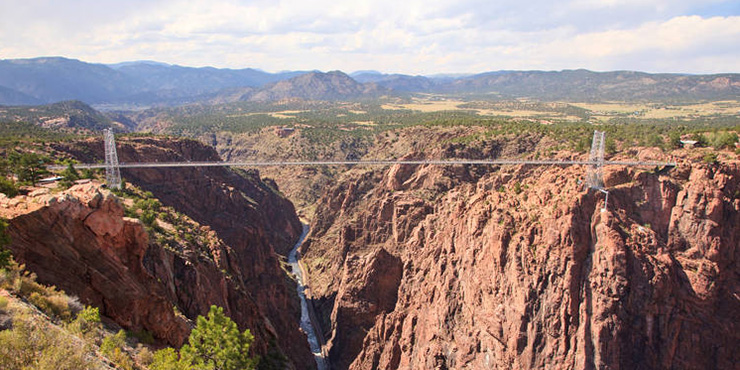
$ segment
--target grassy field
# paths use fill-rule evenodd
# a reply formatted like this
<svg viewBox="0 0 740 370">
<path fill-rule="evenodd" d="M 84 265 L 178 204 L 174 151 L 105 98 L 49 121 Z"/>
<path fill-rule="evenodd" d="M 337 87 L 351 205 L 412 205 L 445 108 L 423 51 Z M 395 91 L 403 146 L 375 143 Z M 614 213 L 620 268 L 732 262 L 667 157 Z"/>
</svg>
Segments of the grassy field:
<svg viewBox="0 0 740 370">
<path fill-rule="evenodd" d="M 382 108 L 388 110 L 407 110 L 425 113 L 451 111 L 469 111 L 481 116 L 491 116 L 521 118 L 530 118 L 540 120 L 552 120 L 574 122 L 589 120 L 600 122 L 607 122 L 616 118 L 630 118 L 640 120 L 657 120 L 674 119 L 685 120 L 700 119 L 706 117 L 723 117 L 740 119 L 740 101 L 722 101 L 686 104 L 606 102 L 598 103 L 564 102 L 542 103 L 523 99 L 503 101 L 464 101 L 459 99 L 436 96 L 423 96 L 414 98 L 408 103 L 382 104 Z"/>
<path fill-rule="evenodd" d="M 713 116 L 721 116 L 736 117 L 740 118 L 740 101 L 718 101 L 712 102 L 689 104 L 630 104 L 617 102 L 605 103 L 570 103 L 574 106 L 580 107 L 593 113 L 594 118 L 601 120 L 607 120 L 613 117 L 629 115 L 645 119 L 666 119 L 670 118 L 685 119 Z"/>
</svg>

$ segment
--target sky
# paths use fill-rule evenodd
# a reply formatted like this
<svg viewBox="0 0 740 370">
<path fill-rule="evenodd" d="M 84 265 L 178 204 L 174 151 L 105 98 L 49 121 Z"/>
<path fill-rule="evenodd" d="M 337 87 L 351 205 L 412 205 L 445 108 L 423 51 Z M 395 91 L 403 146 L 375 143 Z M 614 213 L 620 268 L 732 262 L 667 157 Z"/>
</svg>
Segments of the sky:
<svg viewBox="0 0 740 370">
<path fill-rule="evenodd" d="M 0 59 L 60 56 L 98 63 L 150 60 L 193 67 L 256 68 L 272 72 L 291 70 L 341 70 L 347 72 L 364 70 L 421 75 L 449 73 L 475 73 L 500 70 L 555 70 L 584 68 L 597 71 L 632 70 L 649 72 L 704 73 L 740 72 L 740 0 L 385 0 L 254 0 L 0 0 Z"/>
</svg>

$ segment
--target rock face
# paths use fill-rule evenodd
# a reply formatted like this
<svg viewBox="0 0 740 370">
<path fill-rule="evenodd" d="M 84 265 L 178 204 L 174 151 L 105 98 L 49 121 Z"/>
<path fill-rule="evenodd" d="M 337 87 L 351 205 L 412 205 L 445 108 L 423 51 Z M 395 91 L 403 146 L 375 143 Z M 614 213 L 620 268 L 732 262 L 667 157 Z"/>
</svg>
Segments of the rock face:
<svg viewBox="0 0 740 370">
<path fill-rule="evenodd" d="M 211 304 L 219 305 L 243 329 L 249 328 L 255 336 L 255 352 L 265 357 L 287 356 L 290 368 L 314 368 L 314 362 L 303 333 L 299 331 L 300 308 L 293 284 L 281 268 L 277 252 L 286 253 L 300 234 L 301 225 L 291 204 L 266 183 L 261 181 L 258 173 L 245 173 L 243 177 L 223 168 L 207 169 L 122 171 L 124 178 L 153 193 L 165 206 L 169 206 L 213 230 L 221 242 L 204 257 L 198 249 L 175 253 L 150 239 L 140 221 L 123 217 L 123 210 L 116 197 L 92 185 L 87 188 L 74 187 L 64 195 L 14 206 L 25 209 L 11 220 L 12 249 L 17 259 L 38 275 L 40 281 L 58 286 L 71 294 L 79 295 L 83 302 L 101 307 L 101 312 L 125 328 L 134 330 L 145 329 L 172 345 L 180 345 L 190 332 L 188 320 L 206 314 Z M 153 161 L 217 160 L 216 152 L 194 141 L 138 139 L 120 141 L 118 151 L 120 162 Z M 102 156 L 102 143 L 97 140 L 58 148 L 84 161 L 94 161 Z"/>
<path fill-rule="evenodd" d="M 385 171 L 351 173 L 323 195 L 303 251 L 314 305 L 318 311 L 333 369 L 487 369 L 491 368 L 606 369 L 682 369 L 737 368 L 740 358 L 736 348 L 740 340 L 740 264 L 737 256 L 740 234 L 740 163 L 734 161 L 717 165 L 693 164 L 661 175 L 636 169 L 607 168 L 605 176 L 610 191 L 608 208 L 602 212 L 603 194 L 584 190 L 578 179 L 583 177 L 584 168 L 532 167 L 506 167 L 473 173 L 470 168 L 398 167 Z"/>
<path fill-rule="evenodd" d="M 100 308 L 102 313 L 127 328 L 148 330 L 169 343 L 180 344 L 187 338 L 191 325 L 185 318 L 176 316 L 165 285 L 158 283 L 154 275 L 147 271 L 144 265 L 145 256 L 153 254 L 167 254 L 155 244 L 150 245 L 147 233 L 139 220 L 123 217 L 124 211 L 118 199 L 109 192 L 100 190 L 99 184 L 92 183 L 84 185 L 78 185 L 59 195 L 40 194 L 21 201 L 4 199 L 0 200 L 4 215 L 11 217 L 9 230 L 12 240 L 10 247 L 16 259 L 38 275 L 40 281 L 56 285 L 68 292 L 77 295 L 87 303 Z M 160 265 L 174 271 L 173 258 L 161 260 Z"/>
</svg>

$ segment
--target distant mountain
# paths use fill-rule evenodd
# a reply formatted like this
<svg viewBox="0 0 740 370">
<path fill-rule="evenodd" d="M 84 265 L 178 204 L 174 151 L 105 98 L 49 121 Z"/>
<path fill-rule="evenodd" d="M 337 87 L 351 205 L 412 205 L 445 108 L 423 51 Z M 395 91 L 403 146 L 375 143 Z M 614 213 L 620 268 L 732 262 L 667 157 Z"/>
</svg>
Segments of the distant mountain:
<svg viewBox="0 0 740 370">
<path fill-rule="evenodd" d="M 433 80 L 427 77 L 421 76 L 414 76 L 399 74 L 384 74 L 369 72 L 354 74 L 353 78 L 359 82 L 364 83 L 371 82 L 392 90 L 402 92 L 424 92 L 433 90 L 438 84 Z"/>
<path fill-rule="evenodd" d="M 512 97 L 528 97 L 544 99 L 597 100 L 656 100 L 675 99 L 680 100 L 740 98 L 740 74 L 694 75 L 668 74 L 652 74 L 628 71 L 602 72 L 594 72 L 586 70 L 566 70 L 557 72 L 529 71 L 504 71 L 492 72 L 461 78 L 440 86 L 439 92 L 476 93 L 488 93 L 493 92 Z"/>
<path fill-rule="evenodd" d="M 56 57 L 45 58 L 0 60 L 0 105 L 35 104 L 71 100 L 80 100 L 92 104 L 179 104 L 191 102 L 204 95 L 211 94 L 224 89 L 248 87 L 258 87 L 297 76 L 306 72 L 285 72 L 273 74 L 253 69 L 219 69 L 211 67 L 193 68 L 148 61 L 128 62 L 111 65 L 93 64 L 71 59 Z"/>
<path fill-rule="evenodd" d="M 41 101 L 35 98 L 13 89 L 1 86 L 0 87 L 0 105 L 32 105 L 41 104 Z"/>
<path fill-rule="evenodd" d="M 378 71 L 374 70 L 359 70 L 361 71 L 357 71 L 347 74 L 351 77 L 356 80 L 358 80 L 358 77 L 361 76 L 365 75 L 372 76 L 383 76 L 384 74 Z"/>
<path fill-rule="evenodd" d="M 217 69 L 212 67 L 194 68 L 171 65 L 154 64 L 147 62 L 129 64 L 118 67 L 117 70 L 135 79 L 136 82 L 143 86 L 158 90 L 183 90 L 195 95 L 211 92 L 226 88 L 237 87 L 256 87 L 296 76 L 292 72 L 277 74 L 273 74 L 249 68 L 236 70 L 230 69 Z"/>
<path fill-rule="evenodd" d="M 336 100 L 375 97 L 391 92 L 373 83 L 361 84 L 342 72 L 336 71 L 326 73 L 312 72 L 266 86 L 252 94 L 248 99 L 252 101 L 272 101 L 290 98 L 299 98 L 309 100 Z"/>
<path fill-rule="evenodd" d="M 47 105 L 27 106 L 0 107 L 0 122 L 21 122 L 49 129 L 64 131 L 99 131 L 106 128 L 113 127 L 125 132 L 131 127 L 126 127 L 128 122 L 121 123 L 115 121 L 81 101 L 64 101 Z"/>
<path fill-rule="evenodd" d="M 171 64 L 160 62 L 148 60 L 139 60 L 135 61 L 129 61 L 111 64 L 106 65 L 114 69 L 119 69 L 119 68 L 128 66 L 144 64 L 152 65 L 165 66 L 171 66 Z"/>
<path fill-rule="evenodd" d="M 0 60 L 0 86 L 12 89 L 34 98 L 42 102 L 53 102 L 76 99 L 91 103 L 98 103 L 117 99 L 135 92 L 139 89 L 136 84 L 127 76 L 104 65 L 87 63 L 70 59 L 54 57 L 50 58 L 18 59 L 14 60 Z M 0 104 L 7 104 L 7 101 L 0 101 Z"/>
<path fill-rule="evenodd" d="M 44 104 L 67 100 L 78 100 L 112 109 L 125 109 L 158 105 L 180 105 L 192 103 L 220 103 L 244 100 L 267 101 L 293 97 L 314 100 L 338 100 L 364 98 L 394 93 L 489 94 L 504 97 L 525 97 L 547 100 L 570 100 L 593 101 L 616 100 L 673 100 L 740 99 L 740 74 L 692 75 L 670 74 L 651 74 L 631 71 L 595 72 L 584 70 L 544 71 L 500 71 L 471 75 L 458 75 L 414 76 L 399 74 L 385 74 L 375 71 L 357 71 L 350 76 L 340 72 L 293 72 L 269 73 L 255 69 L 219 69 L 211 67 L 193 68 L 148 61 L 126 62 L 113 65 L 93 64 L 71 59 L 53 57 L 47 58 L 0 60 L 0 105 Z"/>
</svg>

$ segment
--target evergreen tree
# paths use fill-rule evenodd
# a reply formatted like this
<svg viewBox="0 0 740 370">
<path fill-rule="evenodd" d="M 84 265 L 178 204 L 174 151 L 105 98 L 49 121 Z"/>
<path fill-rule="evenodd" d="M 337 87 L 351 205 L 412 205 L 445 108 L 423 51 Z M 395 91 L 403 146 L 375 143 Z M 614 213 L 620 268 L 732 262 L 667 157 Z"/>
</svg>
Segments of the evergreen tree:
<svg viewBox="0 0 740 370">
<path fill-rule="evenodd" d="M 194 364 L 196 369 L 206 369 L 223 370 L 254 369 L 258 361 L 249 357 L 249 350 L 254 338 L 248 329 L 241 333 L 236 324 L 229 317 L 225 316 L 221 307 L 211 306 L 207 319 L 199 315 L 197 325 L 191 333 L 187 345 L 183 346 L 181 350 L 182 357 L 189 360 Z"/>
<path fill-rule="evenodd" d="M 155 352 L 150 370 L 249 370 L 257 368 L 258 359 L 249 357 L 249 350 L 254 338 L 248 329 L 241 333 L 237 326 L 229 317 L 225 316 L 221 307 L 211 306 L 207 318 L 199 315 L 196 327 L 192 330 L 187 344 L 182 347 L 178 356 L 177 351 L 171 348 L 166 348 Z"/>
<path fill-rule="evenodd" d="M 48 157 L 43 156 L 36 153 L 23 152 L 25 153 L 12 152 L 9 156 L 9 161 L 13 170 L 17 176 L 19 181 L 29 183 L 35 185 L 36 181 L 42 176 L 49 173 L 46 169 L 46 165 L 49 161 Z"/>
</svg>

